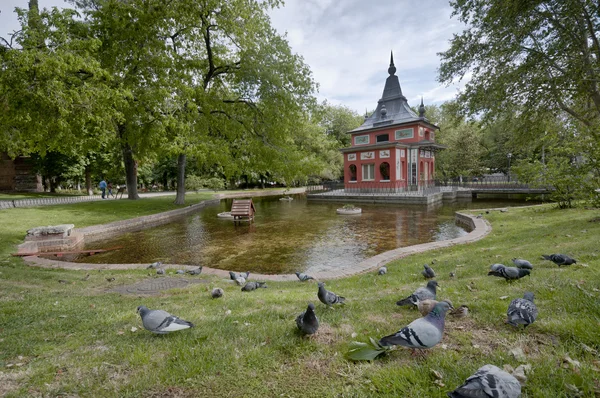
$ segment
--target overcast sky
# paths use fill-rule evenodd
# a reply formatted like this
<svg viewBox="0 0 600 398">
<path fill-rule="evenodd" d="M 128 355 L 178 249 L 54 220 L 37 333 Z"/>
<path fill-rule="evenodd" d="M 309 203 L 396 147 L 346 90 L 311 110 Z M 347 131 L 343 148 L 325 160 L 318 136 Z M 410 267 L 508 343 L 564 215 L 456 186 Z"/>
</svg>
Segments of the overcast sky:
<svg viewBox="0 0 600 398">
<path fill-rule="evenodd" d="M 456 18 L 450 18 L 452 10 L 446 0 L 379 0 L 375 1 L 359 0 L 286 0 L 284 7 L 271 12 L 273 26 L 282 34 L 286 34 L 293 51 L 303 56 L 319 85 L 318 99 L 347 106 L 363 115 L 367 108 L 373 111 L 382 93 L 389 63 L 390 51 L 394 51 L 394 59 L 403 93 L 412 107 L 419 104 L 422 95 L 426 104 L 439 104 L 454 97 L 460 85 L 445 87 L 437 82 L 438 52 L 446 50 L 453 33 L 459 33 L 464 27 Z M 7 38 L 7 34 L 19 28 L 14 7 L 27 8 L 28 0 L 0 0 L 0 36 Z M 64 0 L 39 0 L 40 8 L 65 5 Z"/>
</svg>

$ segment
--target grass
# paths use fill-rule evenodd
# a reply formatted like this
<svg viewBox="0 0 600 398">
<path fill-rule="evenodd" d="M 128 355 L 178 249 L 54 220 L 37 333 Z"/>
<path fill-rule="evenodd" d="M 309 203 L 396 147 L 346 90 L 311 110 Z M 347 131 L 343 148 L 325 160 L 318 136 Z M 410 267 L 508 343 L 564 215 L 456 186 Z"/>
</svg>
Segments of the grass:
<svg viewBox="0 0 600 398">
<path fill-rule="evenodd" d="M 388 265 L 389 274 L 377 277 L 376 272 L 328 282 L 327 288 L 347 298 L 347 304 L 330 311 L 318 302 L 316 282 L 268 283 L 269 288 L 243 294 L 238 287 L 215 277 L 205 277 L 209 282 L 169 291 L 154 297 L 124 296 L 107 292 L 114 284 L 129 284 L 154 276 L 145 271 L 93 271 L 85 282 L 85 272 L 27 267 L 20 259 L 8 257 L 29 227 L 57 223 L 73 223 L 78 227 L 172 209 L 172 198 L 156 198 L 137 201 L 116 201 L 0 211 L 0 395 L 10 396 L 231 397 L 297 397 L 301 396 L 354 397 L 377 396 L 442 397 L 485 363 L 517 367 L 521 363 L 509 351 L 521 347 L 532 369 L 522 393 L 524 397 L 562 397 L 599 395 L 600 367 L 600 285 L 599 262 L 600 211 L 580 209 L 560 211 L 546 205 L 486 214 L 494 230 L 479 242 L 411 256 Z M 423 264 L 433 261 L 441 288 L 438 298 L 450 298 L 455 305 L 468 304 L 472 313 L 467 319 L 447 319 L 444 340 L 423 359 L 411 357 L 409 350 L 401 348 L 374 362 L 354 363 L 344 358 L 350 342 L 390 334 L 418 317 L 417 311 L 394 305 L 424 283 L 420 273 Z M 194 329 L 159 337 L 143 330 L 135 309 L 140 304 L 166 310 L 198 325 Z M 509 301 L 529 290 L 535 292 L 539 319 L 524 331 L 503 324 Z M 532 276 L 511 283 L 486 275 L 490 263 L 509 263 L 512 257 L 527 258 L 535 264 Z M 312 300 L 322 326 L 316 336 L 303 339 L 296 334 L 294 319 Z M 571 254 L 579 264 L 561 268 L 540 259 L 540 255 L 557 252 Z M 225 290 L 224 298 L 212 300 L 209 291 L 217 285 Z M 431 370 L 441 372 L 443 387 L 435 383 Z M 188 204 L 203 199 L 206 195 L 189 195 Z M 564 361 L 567 356 L 579 362 L 572 365 Z M 109 276 L 117 278 L 112 284 L 105 279 Z"/>
</svg>

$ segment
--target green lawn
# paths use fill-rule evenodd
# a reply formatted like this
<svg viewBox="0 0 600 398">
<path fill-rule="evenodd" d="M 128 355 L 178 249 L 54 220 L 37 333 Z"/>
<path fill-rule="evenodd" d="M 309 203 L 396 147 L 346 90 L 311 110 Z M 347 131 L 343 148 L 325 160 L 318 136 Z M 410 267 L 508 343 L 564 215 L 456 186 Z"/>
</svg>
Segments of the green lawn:
<svg viewBox="0 0 600 398">
<path fill-rule="evenodd" d="M 559 211 L 547 205 L 486 214 L 493 227 L 491 234 L 479 242 L 411 256 L 388 265 L 388 275 L 378 276 L 373 273 L 327 282 L 327 288 L 347 298 L 347 305 L 329 311 L 318 300 L 316 282 L 268 283 L 268 289 L 245 293 L 227 281 L 207 276 L 208 284 L 197 284 L 149 298 L 105 293 L 112 286 L 155 277 L 146 271 L 95 271 L 84 281 L 85 272 L 42 269 L 25 266 L 21 259 L 9 257 L 29 227 L 57 223 L 73 223 L 78 227 L 173 209 L 172 197 L 134 201 L 111 201 L 0 211 L 0 396 L 175 397 L 361 397 L 365 396 L 422 397 L 442 397 L 485 363 L 517 367 L 520 363 L 509 351 L 521 347 L 532 370 L 523 391 L 523 397 L 554 397 L 591 396 L 600 394 L 600 297 L 600 211 L 580 209 Z M 434 259 L 440 287 L 439 298 L 450 298 L 455 305 L 468 304 L 472 316 L 459 320 L 448 318 L 443 343 L 430 350 L 425 358 L 413 358 L 409 350 L 401 348 L 374 362 L 354 363 L 344 358 L 350 342 L 390 334 L 418 317 L 417 311 L 394 305 L 424 283 L 419 270 Z M 152 308 L 161 308 L 197 324 L 196 328 L 159 337 L 143 330 L 135 308 L 142 304 Z M 508 303 L 528 290 L 535 292 L 539 314 L 538 321 L 523 331 L 503 324 Z M 486 276 L 490 263 L 509 263 L 512 257 L 527 258 L 535 264 L 532 276 L 509 284 L 502 279 Z M 313 301 L 322 326 L 315 338 L 298 337 L 293 319 Z M 579 264 L 561 269 L 549 262 L 540 260 L 540 255 L 557 252 L 571 254 Z M 209 291 L 217 285 L 226 291 L 223 299 L 211 300 Z M 189 195 L 188 205 L 211 194 Z M 442 381 L 434 384 L 433 369 L 442 375 Z M 578 363 L 563 362 L 567 355 Z"/>
</svg>

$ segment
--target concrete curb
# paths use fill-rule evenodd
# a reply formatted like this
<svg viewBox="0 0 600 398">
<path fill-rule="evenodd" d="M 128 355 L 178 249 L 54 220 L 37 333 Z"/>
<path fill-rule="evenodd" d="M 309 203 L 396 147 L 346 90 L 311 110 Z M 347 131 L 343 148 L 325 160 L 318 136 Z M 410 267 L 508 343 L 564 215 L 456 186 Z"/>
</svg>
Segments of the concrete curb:
<svg viewBox="0 0 600 398">
<path fill-rule="evenodd" d="M 459 244 L 465 244 L 477 241 L 488 235 L 492 230 L 491 226 L 486 220 L 465 213 L 455 212 L 456 221 L 467 225 L 473 229 L 466 235 L 458 238 L 442 241 L 432 242 L 400 248 L 385 252 L 365 260 L 350 267 L 333 271 L 317 272 L 310 275 L 319 280 L 328 280 L 342 278 L 367 272 L 380 267 L 393 261 L 414 254 L 447 247 Z M 146 269 L 147 264 L 98 264 L 65 262 L 42 258 L 35 256 L 24 257 L 24 261 L 29 265 L 47 268 L 57 268 L 75 270 L 111 270 Z M 282 274 L 278 275 L 262 274 L 251 274 L 251 279 L 257 280 L 280 281 L 298 281 L 296 274 Z M 203 274 L 214 275 L 225 278 L 229 278 L 229 271 L 211 268 L 203 266 Z M 197 265 L 164 264 L 164 268 L 171 269 L 196 269 Z M 178 209 L 178 211 L 187 209 Z"/>
</svg>

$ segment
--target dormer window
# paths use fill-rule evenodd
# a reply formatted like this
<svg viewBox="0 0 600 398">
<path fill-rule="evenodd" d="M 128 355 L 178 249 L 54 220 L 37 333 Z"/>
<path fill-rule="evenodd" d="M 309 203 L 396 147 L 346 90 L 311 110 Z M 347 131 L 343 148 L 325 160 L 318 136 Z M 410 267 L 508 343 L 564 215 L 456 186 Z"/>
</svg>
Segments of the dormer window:
<svg viewBox="0 0 600 398">
<path fill-rule="evenodd" d="M 382 135 L 377 135 L 376 140 L 377 143 L 382 142 L 389 142 L 389 134 L 380 134 Z"/>
</svg>

